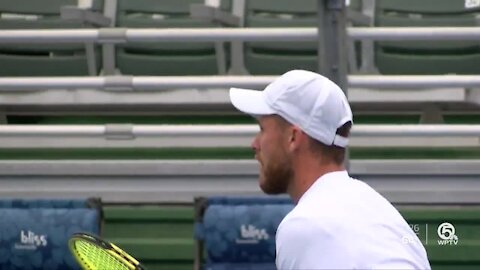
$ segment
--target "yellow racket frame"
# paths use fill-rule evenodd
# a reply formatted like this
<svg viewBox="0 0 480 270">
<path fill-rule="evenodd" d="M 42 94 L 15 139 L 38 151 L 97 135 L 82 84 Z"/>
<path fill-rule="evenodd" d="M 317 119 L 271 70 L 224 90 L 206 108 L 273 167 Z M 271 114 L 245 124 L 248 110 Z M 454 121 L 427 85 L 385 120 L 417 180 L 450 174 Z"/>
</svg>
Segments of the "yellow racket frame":
<svg viewBox="0 0 480 270">
<path fill-rule="evenodd" d="M 146 270 L 137 260 L 117 246 L 100 238 L 90 234 L 82 233 L 74 233 L 70 238 L 68 244 L 71 252 L 77 261 L 82 267 L 85 270 L 118 270 L 116 269 L 100 269 L 96 266 L 85 256 L 84 257 L 83 251 L 77 248 L 77 244 L 82 243 L 92 245 L 96 248 L 100 248 L 113 258 L 130 270 Z"/>
</svg>

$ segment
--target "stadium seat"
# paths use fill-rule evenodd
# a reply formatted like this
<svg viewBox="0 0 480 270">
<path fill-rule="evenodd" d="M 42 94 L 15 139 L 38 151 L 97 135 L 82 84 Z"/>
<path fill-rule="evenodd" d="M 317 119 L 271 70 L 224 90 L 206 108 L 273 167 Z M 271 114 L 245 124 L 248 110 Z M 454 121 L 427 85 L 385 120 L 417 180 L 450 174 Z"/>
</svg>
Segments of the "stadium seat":
<svg viewBox="0 0 480 270">
<path fill-rule="evenodd" d="M 318 42 L 248 42 L 244 44 L 244 64 L 248 73 L 255 75 L 279 75 L 293 69 L 302 69 L 314 71 L 318 71 Z M 318 9 L 316 0 L 306 0 L 298 1 L 294 6 L 289 0 L 246 0 L 244 15 L 245 27 L 318 27 Z M 348 10 L 359 11 L 362 3 L 358 0 L 349 1 Z M 350 64 L 350 69 L 356 69 L 355 57 L 353 57 Z"/>
<path fill-rule="evenodd" d="M 196 211 L 195 236 L 198 243 L 195 261 L 197 269 L 216 270 L 244 269 L 259 270 L 266 270 L 275 269 L 275 236 L 277 227 L 283 218 L 294 206 L 289 198 L 278 197 L 212 197 L 210 198 L 197 198 L 196 203 Z M 206 259 L 203 263 L 202 255 L 205 247 Z"/>
<path fill-rule="evenodd" d="M 250 74 L 261 75 L 275 75 L 282 74 L 287 71 L 296 68 L 314 71 L 318 70 L 317 57 L 317 48 L 318 46 L 316 42 L 249 42 L 244 44 L 244 59 L 245 67 Z M 317 25 L 317 0 L 303 0 L 297 4 L 293 5 L 290 0 L 245 0 L 245 27 L 312 27 Z"/>
<path fill-rule="evenodd" d="M 25 200 L 20 199 L 0 200 L 0 269 L 19 270 L 27 269 L 31 270 L 40 269 L 62 270 L 71 269 L 80 269 L 70 252 L 67 243 L 71 234 L 78 232 L 87 232 L 99 235 L 101 231 L 102 210 L 99 199 L 90 198 L 83 200 L 51 200 L 47 199 Z"/>
<path fill-rule="evenodd" d="M 86 45 L 82 43 L 73 44 L 26 44 L 28 43 L 14 44 L 2 43 L 0 46 L 0 64 L 3 68 L 0 71 L 0 76 L 70 76 L 93 75 L 98 74 L 100 67 L 100 54 L 98 49 L 89 57 L 87 53 Z M 7 0 L 0 0 L 0 29 L 20 30 L 23 29 L 70 29 L 92 27 L 84 22 L 76 20 L 67 20 L 61 18 L 61 8 L 65 6 L 76 6 L 81 2 L 86 1 L 68 0 L 44 0 L 40 1 L 20 0 L 14 2 Z M 93 11 L 99 11 L 103 5 L 103 1 L 99 0 L 92 0 L 90 9 Z"/>
<path fill-rule="evenodd" d="M 416 75 L 433 74 L 446 74 L 450 73 L 463 74 L 480 74 L 480 44 L 476 41 L 407 41 L 403 42 L 394 41 L 390 42 L 377 42 L 375 50 L 375 62 L 380 74 L 412 74 Z M 478 26 L 478 18 L 480 14 L 480 5 L 468 5 L 469 1 L 433 0 L 418 1 L 414 0 L 401 1 L 393 0 L 376 0 L 375 25 L 379 27 L 441 27 L 459 27 Z"/>
<path fill-rule="evenodd" d="M 225 63 L 218 63 L 215 44 L 210 42 L 158 42 L 156 43 L 131 43 L 118 46 L 116 59 L 117 67 L 122 74 L 136 75 L 214 75 L 219 73 Z M 215 23 L 193 18 L 190 15 L 190 4 L 203 4 L 205 0 L 118 0 L 117 27 L 138 28 L 185 28 L 218 27 Z M 220 7 L 228 9 L 228 1 L 222 1 Z"/>
</svg>

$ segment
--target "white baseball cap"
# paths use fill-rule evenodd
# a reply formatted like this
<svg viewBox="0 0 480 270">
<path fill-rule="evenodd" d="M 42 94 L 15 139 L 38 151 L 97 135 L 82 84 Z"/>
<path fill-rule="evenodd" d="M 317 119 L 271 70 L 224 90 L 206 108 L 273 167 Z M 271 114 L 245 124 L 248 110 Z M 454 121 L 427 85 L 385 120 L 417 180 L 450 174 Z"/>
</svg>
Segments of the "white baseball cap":
<svg viewBox="0 0 480 270">
<path fill-rule="evenodd" d="M 342 90 L 334 83 L 327 78 L 323 76 L 313 72 L 302 70 L 292 70 L 282 75 L 271 83 L 262 91 L 248 89 L 230 88 L 230 99 L 233 105 L 239 110 L 255 117 L 276 114 L 282 117 L 290 123 L 299 127 L 307 134 L 311 137 L 327 145 L 334 145 L 345 148 L 348 144 L 348 138 L 336 134 L 338 128 L 350 121 L 353 123 L 352 116 L 352 112 L 346 97 Z"/>
</svg>

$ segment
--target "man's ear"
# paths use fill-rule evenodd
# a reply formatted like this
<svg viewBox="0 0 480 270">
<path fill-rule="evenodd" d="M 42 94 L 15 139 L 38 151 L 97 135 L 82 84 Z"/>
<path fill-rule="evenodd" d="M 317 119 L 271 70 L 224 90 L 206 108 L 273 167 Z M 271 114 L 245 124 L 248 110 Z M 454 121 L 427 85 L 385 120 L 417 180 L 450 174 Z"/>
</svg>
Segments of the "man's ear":
<svg viewBox="0 0 480 270">
<path fill-rule="evenodd" d="M 291 150 L 297 150 L 300 146 L 300 145 L 302 138 L 302 132 L 299 127 L 293 126 L 290 128 L 289 137 L 289 143 Z"/>
</svg>

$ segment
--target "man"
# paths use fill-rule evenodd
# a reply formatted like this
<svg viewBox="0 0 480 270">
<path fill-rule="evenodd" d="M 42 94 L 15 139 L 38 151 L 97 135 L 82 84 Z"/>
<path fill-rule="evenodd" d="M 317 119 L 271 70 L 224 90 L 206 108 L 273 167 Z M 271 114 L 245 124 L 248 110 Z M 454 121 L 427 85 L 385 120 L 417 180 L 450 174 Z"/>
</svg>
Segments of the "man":
<svg viewBox="0 0 480 270">
<path fill-rule="evenodd" d="M 262 91 L 230 88 L 230 98 L 233 105 L 242 112 L 252 115 L 258 120 L 260 131 L 251 143 L 260 167 L 259 185 L 266 194 L 288 193 L 296 204 L 295 208 L 285 217 L 277 229 L 276 242 L 276 265 L 279 270 L 318 269 L 430 269 L 426 252 L 421 242 L 397 210 L 383 197 L 366 184 L 349 176 L 343 165 L 350 130 L 353 122 L 351 109 L 344 94 L 338 86 L 323 76 L 309 71 L 295 70 L 283 74 Z"/>
</svg>

